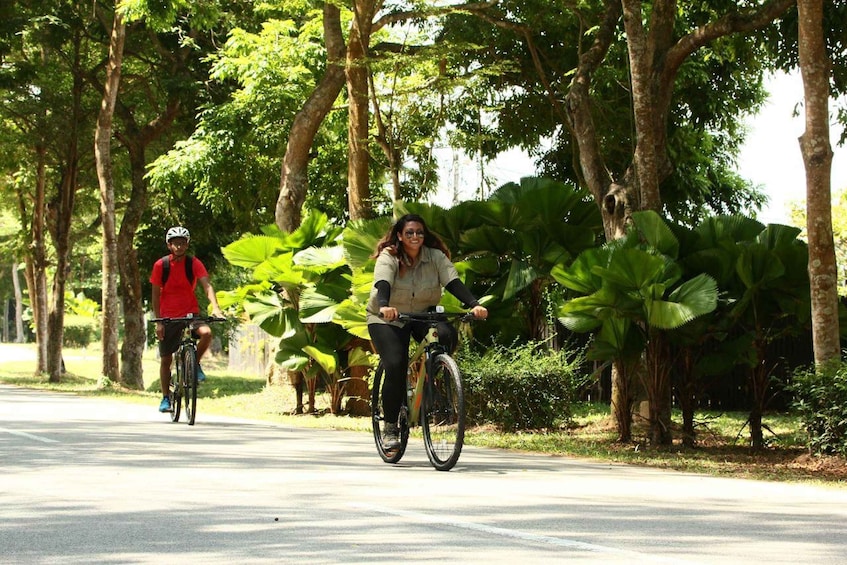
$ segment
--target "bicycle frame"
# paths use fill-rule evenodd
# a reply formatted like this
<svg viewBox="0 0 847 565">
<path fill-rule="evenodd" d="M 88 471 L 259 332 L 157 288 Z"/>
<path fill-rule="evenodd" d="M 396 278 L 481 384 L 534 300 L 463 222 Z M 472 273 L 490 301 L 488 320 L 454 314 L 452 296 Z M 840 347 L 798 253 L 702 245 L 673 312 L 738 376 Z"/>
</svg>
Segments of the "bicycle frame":
<svg viewBox="0 0 847 565">
<path fill-rule="evenodd" d="M 438 337 L 435 327 L 430 327 L 422 341 L 416 347 L 409 360 L 410 372 L 414 367 L 414 373 L 410 373 L 406 380 L 414 379 L 414 387 L 412 396 L 408 400 L 408 421 L 410 426 L 418 425 L 420 417 L 420 411 L 424 394 L 424 387 L 428 381 L 430 360 L 434 355 L 444 351 L 438 342 Z"/>
<path fill-rule="evenodd" d="M 456 463 L 460 455 L 464 437 L 465 413 L 460 371 L 444 344 L 439 341 L 437 326 L 442 322 L 453 323 L 457 320 L 467 321 L 475 319 L 471 312 L 460 313 L 428 312 L 424 313 L 400 313 L 397 320 L 423 322 L 427 324 L 422 339 L 414 346 L 410 343 L 410 352 L 406 379 L 407 393 L 401 405 L 398 421 L 399 441 L 389 445 L 383 442 L 383 424 L 394 423 L 385 420 L 382 392 L 385 375 L 382 363 L 378 366 L 371 394 L 372 424 L 374 437 L 380 457 L 387 463 L 397 463 L 405 454 L 410 428 L 420 425 L 423 429 L 422 433 L 427 457 L 435 468 L 440 471 L 450 470 Z"/>
</svg>

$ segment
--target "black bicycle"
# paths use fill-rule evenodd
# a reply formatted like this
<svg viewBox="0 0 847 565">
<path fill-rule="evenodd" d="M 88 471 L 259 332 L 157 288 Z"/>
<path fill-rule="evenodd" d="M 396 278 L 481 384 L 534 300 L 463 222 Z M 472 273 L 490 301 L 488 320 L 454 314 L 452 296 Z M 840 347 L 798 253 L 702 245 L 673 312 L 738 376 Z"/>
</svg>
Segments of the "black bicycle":
<svg viewBox="0 0 847 565">
<path fill-rule="evenodd" d="M 181 414 L 182 403 L 184 403 L 188 425 L 194 425 L 196 416 L 197 392 L 198 386 L 196 336 L 194 328 L 199 325 L 226 321 L 226 318 L 196 316 L 189 315 L 184 317 L 170 318 L 157 318 L 148 320 L 152 323 L 161 322 L 166 325 L 173 324 L 180 324 L 184 327 L 179 347 L 174 356 L 176 367 L 176 374 L 171 380 L 169 390 L 169 396 L 171 407 L 171 422 L 178 422 Z"/>
<path fill-rule="evenodd" d="M 436 470 L 447 471 L 457 463 L 463 446 L 465 427 L 465 407 L 461 377 L 457 364 L 450 354 L 438 340 L 436 325 L 440 322 L 472 321 L 476 319 L 472 313 L 451 313 L 428 312 L 399 314 L 398 321 L 422 321 L 428 325 L 426 336 L 416 347 L 410 358 L 407 376 L 407 394 L 402 404 L 397 424 L 399 429 L 400 445 L 397 449 L 385 450 L 382 439 L 382 426 L 385 420 L 382 400 L 383 366 L 381 361 L 376 370 L 373 383 L 371 403 L 373 433 L 379 455 L 386 463 L 397 463 L 405 453 L 411 427 L 420 422 L 427 456 Z"/>
</svg>

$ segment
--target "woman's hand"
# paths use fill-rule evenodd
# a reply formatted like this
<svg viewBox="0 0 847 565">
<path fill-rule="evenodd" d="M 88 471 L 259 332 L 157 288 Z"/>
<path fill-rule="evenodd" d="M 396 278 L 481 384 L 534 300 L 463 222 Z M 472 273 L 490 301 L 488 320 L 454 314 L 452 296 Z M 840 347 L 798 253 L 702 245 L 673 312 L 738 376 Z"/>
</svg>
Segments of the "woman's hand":
<svg viewBox="0 0 847 565">
<path fill-rule="evenodd" d="M 396 308 L 388 306 L 382 306 L 379 311 L 382 318 L 388 321 L 396 320 L 398 316 L 398 312 Z"/>
<path fill-rule="evenodd" d="M 473 307 L 471 311 L 477 319 L 486 319 L 488 315 L 488 310 L 484 306 L 478 305 Z"/>
</svg>

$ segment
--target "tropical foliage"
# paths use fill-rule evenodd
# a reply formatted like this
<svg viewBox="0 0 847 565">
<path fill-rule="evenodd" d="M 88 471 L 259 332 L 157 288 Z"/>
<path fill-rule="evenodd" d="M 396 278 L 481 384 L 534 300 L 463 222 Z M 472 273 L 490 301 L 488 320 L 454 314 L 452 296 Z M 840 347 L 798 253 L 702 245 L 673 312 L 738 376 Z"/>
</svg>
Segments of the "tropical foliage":
<svg viewBox="0 0 847 565">
<path fill-rule="evenodd" d="M 314 388 L 317 377 L 322 377 L 335 393 L 331 411 L 339 412 L 345 371 L 353 366 L 369 364 L 367 350 L 360 346 L 352 345 L 354 335 L 334 322 L 337 311 L 349 294 L 352 273 L 346 262 L 339 241 L 342 230 L 330 223 L 323 213 L 311 213 L 303 222 L 299 229 L 289 234 L 282 233 L 276 226 L 268 226 L 261 235 L 247 236 L 223 248 L 224 255 L 231 264 L 251 270 L 250 282 L 221 297 L 222 306 L 231 305 L 241 306 L 247 316 L 269 334 L 279 339 L 275 360 L 288 371 L 301 372 Z"/>
<path fill-rule="evenodd" d="M 715 309 L 717 302 L 717 284 L 713 278 L 702 273 L 687 278 L 677 259 L 679 243 L 666 223 L 652 211 L 633 214 L 634 227 L 625 238 L 585 252 L 570 266 L 555 269 L 553 275 L 559 282 L 579 296 L 561 305 L 558 318 L 567 327 L 576 332 L 597 331 L 589 358 L 617 363 L 624 389 L 621 393 L 622 402 L 615 406 L 621 440 L 628 441 L 630 433 L 629 422 L 634 397 L 633 380 L 637 375 L 643 375 L 643 385 L 650 407 L 651 440 L 657 444 L 670 442 L 670 371 L 667 363 L 668 341 L 667 330 L 674 330 Z M 643 372 L 638 370 L 642 354 L 644 363 Z"/>
</svg>

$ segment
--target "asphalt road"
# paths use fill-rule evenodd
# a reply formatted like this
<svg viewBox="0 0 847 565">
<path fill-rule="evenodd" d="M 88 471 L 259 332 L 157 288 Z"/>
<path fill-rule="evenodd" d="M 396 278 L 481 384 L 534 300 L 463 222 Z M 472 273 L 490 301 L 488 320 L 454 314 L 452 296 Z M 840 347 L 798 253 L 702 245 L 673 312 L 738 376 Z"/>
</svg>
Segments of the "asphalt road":
<svg viewBox="0 0 847 565">
<path fill-rule="evenodd" d="M 294 428 L 204 415 L 200 403 L 197 425 L 173 424 L 153 407 L 0 386 L 0 563 L 386 563 L 390 562 L 523 563 L 847 563 L 847 490 L 720 478 L 466 447 L 456 468 L 446 473 L 431 469 L 420 439 L 414 439 L 400 465 L 386 465 L 378 458 L 369 434 Z"/>
</svg>

